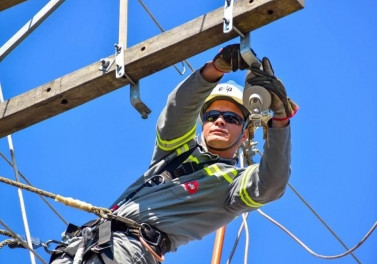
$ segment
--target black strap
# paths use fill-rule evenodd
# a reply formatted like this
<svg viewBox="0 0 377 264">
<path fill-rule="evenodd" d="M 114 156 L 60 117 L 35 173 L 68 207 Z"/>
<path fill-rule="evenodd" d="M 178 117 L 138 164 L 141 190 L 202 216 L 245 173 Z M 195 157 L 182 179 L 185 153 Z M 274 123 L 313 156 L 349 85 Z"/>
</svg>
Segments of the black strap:
<svg viewBox="0 0 377 264">
<path fill-rule="evenodd" d="M 184 162 L 191 154 L 196 148 L 196 146 L 191 149 L 190 149 L 186 152 L 182 153 L 182 154 L 177 156 L 163 168 L 159 170 L 156 174 L 157 175 L 167 171 L 170 175 L 174 176 L 174 170 Z M 153 177 L 140 186 L 130 194 L 127 197 L 117 204 L 118 207 L 125 203 L 131 199 L 141 190 L 145 187 L 150 186 L 148 187 L 152 186 L 150 181 Z"/>
<path fill-rule="evenodd" d="M 164 167 L 161 171 L 167 171 L 174 175 L 173 172 L 176 169 L 181 165 L 182 165 L 185 160 L 191 155 L 196 148 L 196 146 L 176 157 Z M 159 174 L 158 172 L 157 174 Z"/>
</svg>

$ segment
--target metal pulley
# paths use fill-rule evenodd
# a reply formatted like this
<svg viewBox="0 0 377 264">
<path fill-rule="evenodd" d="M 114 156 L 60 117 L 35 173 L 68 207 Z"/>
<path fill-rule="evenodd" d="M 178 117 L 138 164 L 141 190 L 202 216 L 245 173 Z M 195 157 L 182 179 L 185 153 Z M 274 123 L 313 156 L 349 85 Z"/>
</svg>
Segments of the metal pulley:
<svg viewBox="0 0 377 264">
<path fill-rule="evenodd" d="M 271 95 L 266 89 L 261 86 L 251 86 L 245 79 L 245 83 L 243 95 L 243 103 L 246 108 L 250 111 L 250 116 L 249 118 L 255 127 L 261 126 L 262 112 L 267 111 L 271 103 Z M 260 69 L 262 65 L 259 59 L 257 58 L 250 45 L 250 33 L 241 36 L 240 45 L 240 52 L 243 59 L 248 64 L 250 68 L 256 68 Z M 246 79 L 253 77 L 253 73 L 250 71 L 248 74 Z"/>
</svg>

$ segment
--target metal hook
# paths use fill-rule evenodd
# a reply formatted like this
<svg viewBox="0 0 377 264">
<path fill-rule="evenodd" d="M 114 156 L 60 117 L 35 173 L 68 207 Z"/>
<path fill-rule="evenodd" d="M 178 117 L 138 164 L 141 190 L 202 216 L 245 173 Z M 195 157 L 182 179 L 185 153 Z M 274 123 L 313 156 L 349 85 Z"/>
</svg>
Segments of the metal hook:
<svg viewBox="0 0 377 264">
<path fill-rule="evenodd" d="M 181 72 L 175 64 L 174 63 L 174 67 L 180 75 L 184 75 L 184 74 L 186 70 L 185 66 L 183 62 L 181 62 L 183 70 L 182 68 L 182 70 Z"/>
<path fill-rule="evenodd" d="M 138 81 L 134 84 L 130 84 L 130 99 L 131 103 L 141 115 L 141 116 L 143 119 L 147 119 L 149 114 L 151 113 L 151 111 L 142 101 L 140 97 L 139 81 L 138 83 Z"/>
<path fill-rule="evenodd" d="M 51 255 L 53 252 L 53 250 L 50 250 L 49 247 L 51 243 L 54 243 L 58 245 L 63 245 L 67 246 L 69 244 L 56 240 L 49 240 L 44 243 L 42 243 L 42 245 L 47 253 Z"/>
</svg>

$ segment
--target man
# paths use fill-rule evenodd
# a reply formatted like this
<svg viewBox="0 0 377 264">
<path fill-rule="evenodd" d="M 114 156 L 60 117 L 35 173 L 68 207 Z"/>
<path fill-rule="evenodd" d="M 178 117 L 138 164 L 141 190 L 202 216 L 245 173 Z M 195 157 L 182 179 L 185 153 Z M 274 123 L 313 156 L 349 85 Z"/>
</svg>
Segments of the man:
<svg viewBox="0 0 377 264">
<path fill-rule="evenodd" d="M 245 168 L 237 168 L 236 152 L 240 146 L 248 137 L 248 118 L 249 112 L 242 104 L 242 92 L 230 84 L 219 84 L 221 77 L 227 72 L 249 68 L 239 54 L 239 45 L 228 45 L 216 55 L 212 62 L 208 63 L 177 86 L 168 97 L 168 101 L 158 120 L 156 142 L 149 170 L 126 190 L 111 207 L 113 214 L 138 223 L 138 229 L 121 221 L 99 219 L 80 228 L 73 236 L 69 236 L 69 245 L 58 250 L 52 257 L 52 264 L 71 263 L 158 263 L 163 261 L 163 255 L 170 251 L 176 251 L 178 247 L 195 239 L 199 239 L 231 221 L 243 212 L 254 210 L 283 195 L 290 173 L 290 133 L 289 118 L 293 116 L 298 108 L 286 95 L 285 89 L 281 82 L 274 76 L 269 60 L 264 58 L 262 62 L 263 69 L 253 69 L 246 79 L 246 85 L 258 85 L 267 89 L 271 94 L 272 100 L 270 108 L 274 114 L 268 124 L 268 139 L 261 162 Z M 201 117 L 202 129 L 200 140 L 195 137 L 197 116 Z"/>
</svg>

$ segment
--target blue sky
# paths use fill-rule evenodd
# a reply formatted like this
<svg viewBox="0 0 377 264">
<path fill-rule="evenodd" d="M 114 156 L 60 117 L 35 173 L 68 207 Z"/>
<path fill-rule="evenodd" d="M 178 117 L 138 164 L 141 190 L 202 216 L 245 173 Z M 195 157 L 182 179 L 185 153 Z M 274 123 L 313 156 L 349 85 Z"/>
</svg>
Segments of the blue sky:
<svg viewBox="0 0 377 264">
<path fill-rule="evenodd" d="M 350 2 L 318 0 L 306 2 L 305 9 L 251 32 L 251 44 L 259 57 L 268 56 L 272 62 L 277 76 L 283 80 L 289 94 L 300 106 L 300 110 L 292 120 L 292 172 L 290 183 L 349 247 L 356 245 L 377 220 L 377 179 L 374 166 L 377 162 L 375 151 L 377 126 L 375 111 L 377 92 L 375 79 L 377 35 L 376 3 L 371 0 L 363 0 Z M 170 91 L 191 72 L 188 68 L 182 77 L 172 66 L 140 80 L 141 96 L 152 112 L 147 120 L 142 119 L 129 102 L 129 86 L 124 87 L 57 116 L 12 134 L 18 168 L 35 186 L 50 192 L 79 199 L 105 208 L 149 166 L 155 137 L 155 123 Z M 5 100 L 86 66 L 114 53 L 114 45 L 118 40 L 118 0 L 67 1 L 10 54 L 0 64 L 0 79 Z M 351 256 L 329 261 L 312 256 L 278 228 L 256 212 L 252 212 L 248 220 L 250 232 L 249 263 L 267 264 L 278 263 L 358 263 Z M 281 222 L 314 251 L 323 255 L 337 255 L 345 250 L 298 198 L 289 187 L 280 200 L 264 206 L 262 210 Z M 146 4 L 166 31 L 223 5 L 223 1 L 158 1 L 144 0 Z M 31 234 L 43 240 L 59 239 L 65 225 L 45 205 L 37 195 L 23 191 Z M 4 43 L 49 1 L 30 0 L 0 13 L 0 46 Z M 210 263 L 214 238 L 213 233 L 201 241 L 193 242 L 166 256 L 166 264 Z M 161 33 L 137 1 L 130 1 L 128 47 Z M 0 218 L 18 234 L 24 234 L 17 189 L 0 183 Z M 377 262 L 377 233 L 373 233 L 367 241 L 354 253 L 361 263 L 372 264 Z M 90 214 L 50 201 L 67 221 L 78 225 L 95 217 Z M 31 263 L 27 250 L 4 247 L 0 251 L 0 263 Z M 227 44 L 239 42 L 237 38 L 188 59 L 195 69 L 211 59 L 221 47 Z M 222 263 L 226 262 L 240 223 L 240 217 L 228 226 Z M 5 161 L 0 160 L 0 176 L 15 179 L 12 170 Z M 232 80 L 242 84 L 245 73 L 241 71 L 224 76 L 223 81 Z M 244 235 L 232 263 L 243 263 L 244 241 Z M 9 148 L 6 138 L 0 138 L 0 151 L 10 159 Z M 261 131 L 257 131 L 258 147 L 262 149 Z M 41 249 L 36 250 L 47 261 L 48 255 Z"/>
</svg>

